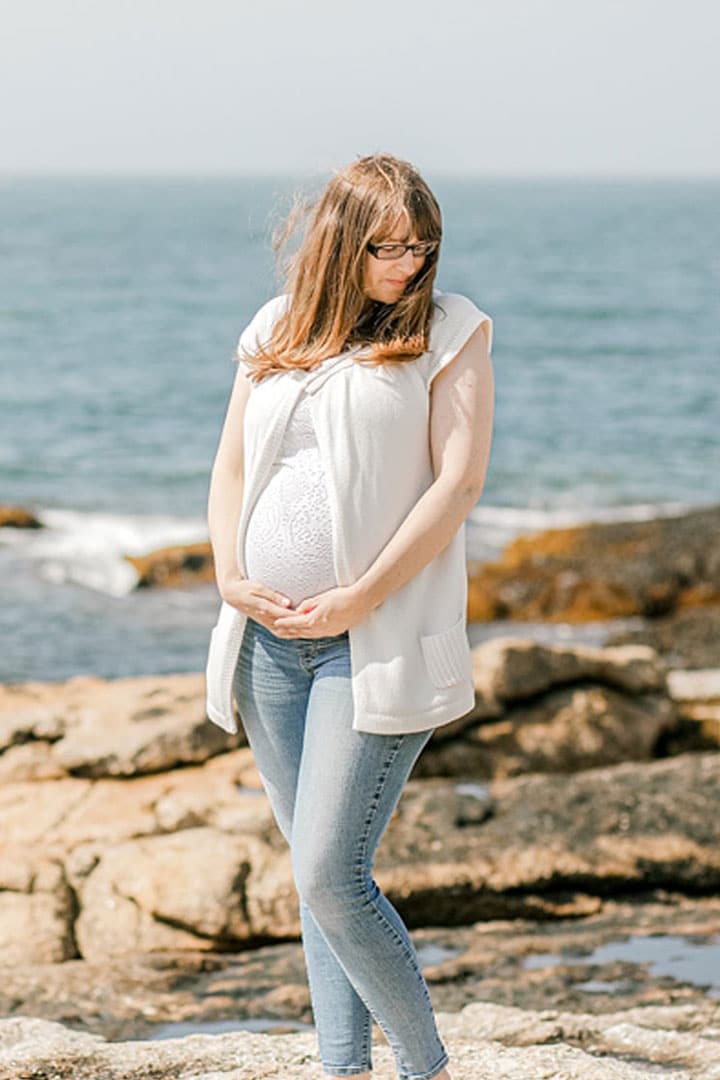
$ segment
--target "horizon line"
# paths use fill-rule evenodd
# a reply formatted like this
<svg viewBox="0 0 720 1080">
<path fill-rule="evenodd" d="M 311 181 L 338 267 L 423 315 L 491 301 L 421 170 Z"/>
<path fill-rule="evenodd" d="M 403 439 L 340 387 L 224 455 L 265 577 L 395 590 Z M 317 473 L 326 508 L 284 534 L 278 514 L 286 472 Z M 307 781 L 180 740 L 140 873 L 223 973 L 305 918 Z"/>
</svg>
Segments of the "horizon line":
<svg viewBox="0 0 720 1080">
<path fill-rule="evenodd" d="M 308 170 L 198 171 L 126 169 L 106 170 L 45 169 L 41 170 L 0 170 L 0 181 L 31 179 L 158 179 L 237 180 L 320 179 L 325 178 L 329 170 L 313 171 Z M 498 181 L 531 181 L 554 180 L 603 181 L 705 181 L 720 180 L 720 172 L 545 172 L 523 173 L 490 173 L 473 170 L 439 170 L 424 168 L 422 172 L 439 178 Z"/>
</svg>

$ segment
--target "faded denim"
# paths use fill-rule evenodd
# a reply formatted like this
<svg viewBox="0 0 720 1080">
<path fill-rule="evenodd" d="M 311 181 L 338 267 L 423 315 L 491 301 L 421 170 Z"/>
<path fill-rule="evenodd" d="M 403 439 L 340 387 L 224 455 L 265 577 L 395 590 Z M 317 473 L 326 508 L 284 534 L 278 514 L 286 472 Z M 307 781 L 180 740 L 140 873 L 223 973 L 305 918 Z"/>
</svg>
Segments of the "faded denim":
<svg viewBox="0 0 720 1080">
<path fill-rule="evenodd" d="M 431 736 L 433 729 L 397 736 L 353 731 L 349 632 L 324 638 L 279 638 L 258 622 L 248 617 L 234 678 L 233 691 L 254 758 L 279 828 L 291 847 L 293 872 L 300 903 L 302 937 L 321 1062 L 327 1075 L 350 1076 L 371 1070 L 371 1023 L 376 1020 L 394 1054 L 400 1080 L 430 1080 L 448 1064 L 448 1055 L 438 1033 L 429 992 L 404 921 L 371 876 L 374 853 L 413 766 Z"/>
</svg>

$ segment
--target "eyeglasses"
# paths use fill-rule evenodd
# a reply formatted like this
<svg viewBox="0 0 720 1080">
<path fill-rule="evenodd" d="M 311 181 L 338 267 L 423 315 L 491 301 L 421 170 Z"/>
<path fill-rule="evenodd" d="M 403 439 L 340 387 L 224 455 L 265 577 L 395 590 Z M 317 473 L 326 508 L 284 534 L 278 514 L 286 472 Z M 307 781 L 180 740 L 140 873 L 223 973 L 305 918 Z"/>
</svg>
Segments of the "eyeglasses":
<svg viewBox="0 0 720 1080">
<path fill-rule="evenodd" d="M 370 253 L 378 259 L 393 260 L 401 258 L 407 250 L 411 250 L 414 257 L 424 257 L 434 252 L 439 246 L 439 241 L 426 241 L 412 244 L 396 243 L 384 243 L 379 245 L 368 243 L 367 248 Z"/>
</svg>

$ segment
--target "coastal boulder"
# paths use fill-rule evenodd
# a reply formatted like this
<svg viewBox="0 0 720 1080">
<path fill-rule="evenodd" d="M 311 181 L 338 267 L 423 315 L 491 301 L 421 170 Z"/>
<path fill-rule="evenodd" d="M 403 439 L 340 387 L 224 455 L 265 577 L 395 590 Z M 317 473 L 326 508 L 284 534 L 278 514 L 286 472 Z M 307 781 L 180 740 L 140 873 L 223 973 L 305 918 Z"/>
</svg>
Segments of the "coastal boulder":
<svg viewBox="0 0 720 1080">
<path fill-rule="evenodd" d="M 499 619 L 582 622 L 634 615 L 654 617 L 689 606 L 720 605 L 720 506 L 711 506 L 679 515 L 644 521 L 602 523 L 594 522 L 570 528 L 551 529 L 512 540 L 499 560 L 473 566 L 468 589 L 468 617 L 472 622 Z"/>
</svg>

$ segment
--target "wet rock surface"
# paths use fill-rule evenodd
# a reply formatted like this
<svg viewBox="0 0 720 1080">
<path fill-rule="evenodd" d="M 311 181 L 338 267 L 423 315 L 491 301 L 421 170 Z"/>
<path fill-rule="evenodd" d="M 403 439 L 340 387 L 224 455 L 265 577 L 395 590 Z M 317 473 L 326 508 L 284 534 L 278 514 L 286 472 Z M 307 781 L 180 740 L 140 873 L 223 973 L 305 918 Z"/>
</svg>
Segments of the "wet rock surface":
<svg viewBox="0 0 720 1080">
<path fill-rule="evenodd" d="M 551 1007 L 566 1011 L 614 1012 L 640 1006 L 693 1005 L 700 1015 L 713 1015 L 720 1004 L 720 968 L 716 962 L 720 939 L 720 898 L 688 898 L 679 893 L 656 891 L 620 901 L 588 898 L 587 913 L 539 921 L 531 919 L 489 920 L 459 927 L 439 926 L 412 929 L 412 937 L 437 1010 L 454 1013 L 477 1000 L 532 1011 Z M 170 950 L 149 954 L 130 953 L 101 960 L 72 959 L 61 963 L 1 965 L 0 1015 L 32 1016 L 61 1022 L 75 1030 L 98 1034 L 109 1040 L 167 1038 L 175 1029 L 203 1031 L 216 1022 L 303 1025 L 313 1024 L 302 946 L 295 941 L 228 953 Z M 668 962 L 666 942 L 679 961 Z"/>
<path fill-rule="evenodd" d="M 590 523 L 570 528 L 552 529 L 517 538 L 505 547 L 500 560 L 476 566 L 469 580 L 469 619 L 486 621 L 496 619 L 581 622 L 639 614 L 654 617 L 685 608 L 720 604 L 720 506 L 711 506 L 672 517 L 636 522 Z"/>
</svg>

